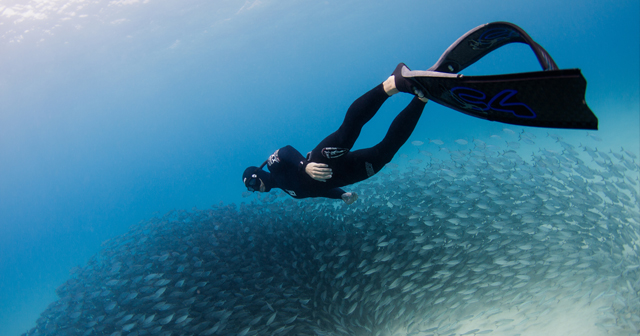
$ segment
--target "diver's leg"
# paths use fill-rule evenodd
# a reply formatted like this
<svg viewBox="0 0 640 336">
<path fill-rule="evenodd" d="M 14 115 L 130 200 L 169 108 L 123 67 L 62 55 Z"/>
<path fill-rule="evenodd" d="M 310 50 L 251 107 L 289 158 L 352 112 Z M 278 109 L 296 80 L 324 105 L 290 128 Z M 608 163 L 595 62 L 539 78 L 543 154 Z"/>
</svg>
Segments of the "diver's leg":
<svg viewBox="0 0 640 336">
<path fill-rule="evenodd" d="M 403 144 L 408 140 L 420 118 L 426 104 L 416 95 L 409 104 L 394 120 L 390 126 L 388 131 L 383 140 L 375 146 L 380 154 L 379 160 L 386 161 L 384 164 L 390 162 L 393 157 Z"/>
<path fill-rule="evenodd" d="M 321 163 L 327 163 L 329 159 L 341 157 L 351 149 L 358 137 L 362 128 L 377 112 L 388 97 L 400 92 L 408 92 L 416 95 L 423 104 L 422 109 L 427 101 L 423 93 L 419 90 L 408 80 L 402 76 L 403 69 L 409 70 L 404 63 L 400 63 L 388 79 L 356 100 L 349 108 L 342 124 L 338 130 L 327 137 L 316 146 L 310 153 L 309 161 Z M 391 156 L 392 157 L 399 148 L 407 140 L 405 139 L 400 143 Z M 413 129 L 414 125 L 409 132 L 408 137 Z M 392 123 L 390 130 L 394 127 Z M 415 103 L 411 102 L 410 106 Z"/>
<path fill-rule="evenodd" d="M 311 153 L 311 160 L 315 162 L 326 162 L 328 158 L 322 154 L 322 148 L 333 148 L 350 150 L 359 136 L 362 128 L 377 112 L 382 105 L 390 95 L 385 92 L 383 84 L 380 84 L 360 97 L 352 103 L 347 112 L 344 120 L 339 129 L 322 140 Z"/>
<path fill-rule="evenodd" d="M 364 179 L 371 176 L 381 170 L 385 165 L 391 161 L 393 157 L 403 144 L 408 140 L 421 116 L 426 103 L 422 101 L 416 96 L 404 110 L 395 118 L 383 140 L 378 144 L 370 148 L 359 150 L 352 153 L 355 160 L 358 173 L 356 175 L 362 175 L 366 174 L 366 177 L 360 176 L 360 180 Z"/>
</svg>

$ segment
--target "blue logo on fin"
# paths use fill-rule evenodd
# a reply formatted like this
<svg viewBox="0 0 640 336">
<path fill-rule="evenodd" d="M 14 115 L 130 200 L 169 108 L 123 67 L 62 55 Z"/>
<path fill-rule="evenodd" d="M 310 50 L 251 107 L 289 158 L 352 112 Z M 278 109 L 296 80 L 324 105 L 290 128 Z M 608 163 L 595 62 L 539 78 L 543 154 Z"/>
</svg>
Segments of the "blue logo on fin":
<svg viewBox="0 0 640 336">
<path fill-rule="evenodd" d="M 518 92 L 517 90 L 507 89 L 501 91 L 489 99 L 486 94 L 481 91 L 475 89 L 464 87 L 456 87 L 451 89 L 451 94 L 463 108 L 480 112 L 494 111 L 511 113 L 518 118 L 523 118 L 532 119 L 537 117 L 536 113 L 530 107 L 523 103 L 517 101 L 514 97 Z"/>
</svg>

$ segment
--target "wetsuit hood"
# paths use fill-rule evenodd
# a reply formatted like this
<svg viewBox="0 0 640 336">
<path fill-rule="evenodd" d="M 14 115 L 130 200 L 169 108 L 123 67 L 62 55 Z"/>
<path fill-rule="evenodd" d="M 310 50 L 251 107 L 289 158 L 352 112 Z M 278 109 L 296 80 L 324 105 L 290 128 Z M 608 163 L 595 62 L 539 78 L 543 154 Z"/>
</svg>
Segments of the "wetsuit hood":
<svg viewBox="0 0 640 336">
<path fill-rule="evenodd" d="M 252 175 L 255 174 L 261 179 L 265 186 L 265 192 L 269 192 L 274 186 L 271 177 L 270 173 L 265 171 L 258 167 L 254 166 L 249 166 L 251 167 L 246 168 L 242 175 L 243 183 L 246 177 L 246 181 L 250 180 Z"/>
</svg>

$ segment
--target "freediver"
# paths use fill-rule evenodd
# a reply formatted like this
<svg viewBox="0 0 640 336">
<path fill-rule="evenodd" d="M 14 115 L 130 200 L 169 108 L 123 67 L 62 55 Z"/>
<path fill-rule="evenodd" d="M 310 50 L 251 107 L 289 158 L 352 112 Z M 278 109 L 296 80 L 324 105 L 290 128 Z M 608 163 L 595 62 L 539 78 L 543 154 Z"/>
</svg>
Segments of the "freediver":
<svg viewBox="0 0 640 336">
<path fill-rule="evenodd" d="M 412 71 L 401 62 L 389 78 L 356 100 L 349 108 L 342 124 L 338 130 L 324 139 L 305 157 L 289 145 L 276 151 L 259 167 L 249 167 L 243 173 L 243 182 L 249 191 L 267 192 L 274 188 L 280 188 L 294 198 L 323 197 L 342 200 L 349 205 L 359 198 L 355 192 L 345 192 L 341 187 L 364 180 L 376 174 L 388 163 L 411 135 L 428 100 L 477 118 L 522 126 L 597 130 L 598 120 L 585 102 L 586 82 L 579 69 L 560 69 L 548 53 L 521 28 L 509 22 L 493 22 L 481 25 L 469 31 L 453 43 L 433 66 L 425 71 Z M 463 76 L 460 72 L 494 50 L 511 43 L 523 43 L 529 45 L 542 67 L 542 71 L 488 76 Z M 354 151 L 351 150 L 363 127 L 377 112 L 388 97 L 400 92 L 416 95 L 406 108 L 395 118 L 383 140 L 373 147 Z M 270 173 L 262 169 L 267 164 Z"/>
<path fill-rule="evenodd" d="M 402 68 L 409 70 L 404 63 L 400 63 L 389 78 L 354 101 L 347 111 L 345 118 L 339 129 L 325 138 L 305 157 L 292 146 L 286 146 L 277 150 L 259 167 L 252 166 L 247 168 L 242 175 L 243 182 L 249 191 L 269 192 L 273 188 L 280 188 L 294 198 L 323 197 L 334 199 L 341 199 L 347 204 L 351 204 L 358 199 L 357 193 L 344 191 L 341 187 L 365 180 L 380 171 L 393 157 L 411 135 L 419 119 L 428 100 L 420 90 L 402 75 Z M 400 92 L 416 95 L 409 104 L 392 122 L 383 140 L 374 147 L 352 151 L 351 150 L 363 127 L 377 112 L 387 98 Z M 269 172 L 262 169 L 267 164 Z"/>
</svg>

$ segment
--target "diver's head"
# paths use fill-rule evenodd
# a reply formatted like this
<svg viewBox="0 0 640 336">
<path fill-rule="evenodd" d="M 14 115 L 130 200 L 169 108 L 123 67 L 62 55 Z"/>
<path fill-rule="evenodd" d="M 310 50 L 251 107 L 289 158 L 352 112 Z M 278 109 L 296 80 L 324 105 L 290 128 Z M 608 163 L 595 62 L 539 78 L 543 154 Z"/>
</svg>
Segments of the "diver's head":
<svg viewBox="0 0 640 336">
<path fill-rule="evenodd" d="M 247 188 L 248 191 L 253 191 L 268 192 L 271 188 L 268 184 L 270 181 L 270 174 L 259 167 L 252 166 L 247 168 L 246 168 L 242 175 L 243 182 Z"/>
<path fill-rule="evenodd" d="M 258 172 L 259 168 L 254 166 L 246 168 L 242 175 L 243 182 L 249 191 L 253 192 L 258 191 L 265 192 L 265 187 L 264 183 L 258 176 Z"/>
</svg>

